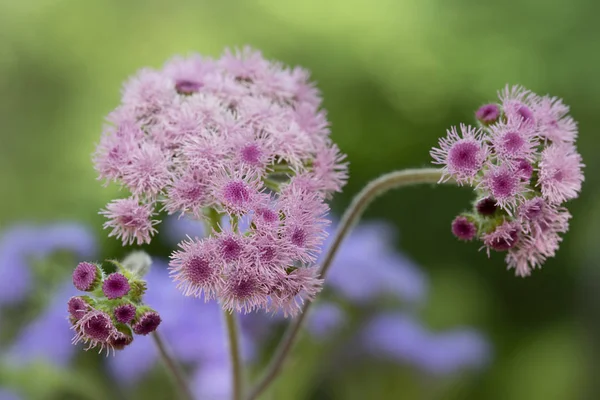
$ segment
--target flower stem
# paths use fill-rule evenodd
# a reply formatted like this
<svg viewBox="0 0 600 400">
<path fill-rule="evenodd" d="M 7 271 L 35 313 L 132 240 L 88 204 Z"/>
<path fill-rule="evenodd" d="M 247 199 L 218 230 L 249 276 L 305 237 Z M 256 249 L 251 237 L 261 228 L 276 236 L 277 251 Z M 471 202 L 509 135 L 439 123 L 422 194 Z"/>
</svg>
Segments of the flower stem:
<svg viewBox="0 0 600 400">
<path fill-rule="evenodd" d="M 416 184 L 431 183 L 438 183 L 442 176 L 442 170 L 428 168 L 426 169 L 411 169 L 391 172 L 383 175 L 367 184 L 354 198 L 342 217 L 337 231 L 323 261 L 320 273 L 321 279 L 325 277 L 338 250 L 343 240 L 347 235 L 369 205 L 379 196 L 393 189 Z M 305 302 L 302 312 L 288 327 L 275 351 L 274 355 L 267 367 L 265 374 L 252 390 L 247 398 L 249 400 L 254 400 L 271 385 L 280 373 L 286 359 L 295 343 L 303 325 L 312 302 Z"/>
<path fill-rule="evenodd" d="M 224 315 L 226 324 L 232 372 L 232 386 L 233 400 L 241 400 L 243 395 L 243 366 L 240 353 L 241 354 L 239 338 L 239 332 L 237 314 L 224 310 Z M 211 227 L 216 232 L 221 232 L 220 221 L 220 215 L 215 209 L 211 208 L 206 213 L 208 218 L 206 222 L 208 236 L 212 235 Z M 232 218 L 232 225 L 235 226 L 238 222 L 236 218 Z"/>
<path fill-rule="evenodd" d="M 239 333 L 237 315 L 233 312 L 224 311 L 228 335 L 231 365 L 232 369 L 232 376 L 233 400 L 241 400 L 243 393 L 243 367 L 240 355 Z"/>
<path fill-rule="evenodd" d="M 164 341 L 158 331 L 154 331 L 151 335 L 159 351 L 160 356 L 165 366 L 171 375 L 180 394 L 180 398 L 186 400 L 194 400 L 194 398 L 190 391 L 184 376 L 184 374 L 180 367 L 174 359 L 169 353 L 167 349 Z"/>
</svg>

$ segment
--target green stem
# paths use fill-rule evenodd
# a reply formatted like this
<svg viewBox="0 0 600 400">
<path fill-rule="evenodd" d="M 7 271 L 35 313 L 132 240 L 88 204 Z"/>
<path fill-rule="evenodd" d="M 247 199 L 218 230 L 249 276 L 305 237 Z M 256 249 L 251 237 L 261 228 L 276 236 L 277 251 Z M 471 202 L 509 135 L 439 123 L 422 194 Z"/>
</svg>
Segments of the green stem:
<svg viewBox="0 0 600 400">
<path fill-rule="evenodd" d="M 243 365 L 241 359 L 241 352 L 239 338 L 239 331 L 237 318 L 237 314 L 224 310 L 224 315 L 227 329 L 228 343 L 232 372 L 232 386 L 233 400 L 241 400 L 243 395 Z M 207 224 L 207 228 L 208 235 L 211 235 L 213 230 L 216 232 L 221 232 L 220 221 L 220 215 L 215 209 L 211 208 L 206 213 L 208 219 Z M 232 224 L 237 225 L 237 219 L 233 217 Z"/>
<path fill-rule="evenodd" d="M 320 274 L 321 278 L 325 277 L 338 250 L 343 240 L 347 235 L 366 209 L 376 198 L 393 189 L 411 185 L 427 183 L 438 183 L 443 173 L 438 169 L 408 169 L 410 170 L 395 171 L 384 175 L 368 183 L 354 198 L 342 217 L 339 224 L 338 229 L 323 261 Z M 296 341 L 303 325 L 312 302 L 305 302 L 302 312 L 288 327 L 275 351 L 274 355 L 267 367 L 266 372 L 262 378 L 251 391 L 247 399 L 254 400 L 271 385 L 280 373 L 285 361 Z"/>
<path fill-rule="evenodd" d="M 240 355 L 239 331 L 238 326 L 237 315 L 233 312 L 224 311 L 228 335 L 231 365 L 233 373 L 232 385 L 233 391 L 233 400 L 241 400 L 243 395 L 243 367 Z"/>
<path fill-rule="evenodd" d="M 184 374 L 180 367 L 169 353 L 167 349 L 164 341 L 158 331 L 154 331 L 151 335 L 158 349 L 161 358 L 165 366 L 169 372 L 180 394 L 180 398 L 186 400 L 194 400 L 194 398 L 190 391 L 184 376 Z"/>
</svg>

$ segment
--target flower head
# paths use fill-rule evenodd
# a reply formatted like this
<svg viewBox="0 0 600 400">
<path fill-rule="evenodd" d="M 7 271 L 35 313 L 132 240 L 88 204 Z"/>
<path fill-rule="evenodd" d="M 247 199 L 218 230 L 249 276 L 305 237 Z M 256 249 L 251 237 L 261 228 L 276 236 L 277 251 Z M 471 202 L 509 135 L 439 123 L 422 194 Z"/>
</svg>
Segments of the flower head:
<svg viewBox="0 0 600 400">
<path fill-rule="evenodd" d="M 127 324 L 131 322 L 135 318 L 136 312 L 136 307 L 132 304 L 128 303 L 126 304 L 120 305 L 116 307 L 113 312 L 116 321 L 123 324 Z"/>
<path fill-rule="evenodd" d="M 156 312 L 151 310 L 143 313 L 136 321 L 133 325 L 133 330 L 136 334 L 141 335 L 147 335 L 155 331 L 158 327 L 162 321 L 160 315 Z"/>
<path fill-rule="evenodd" d="M 501 114 L 500 107 L 496 104 L 490 103 L 492 104 L 487 104 L 482 106 L 477 110 L 475 115 L 478 120 L 482 123 L 487 125 L 496 122 L 499 118 Z"/>
<path fill-rule="evenodd" d="M 82 342 L 88 344 L 88 349 L 94 348 L 99 346 L 101 351 L 110 347 L 109 342 L 112 336 L 116 334 L 116 329 L 109 315 L 101 311 L 95 310 L 90 311 L 81 318 L 73 325 L 76 335 L 73 340 L 73 345 Z"/>
<path fill-rule="evenodd" d="M 476 225 L 467 218 L 463 216 L 458 216 L 452 223 L 452 233 L 459 239 L 465 241 L 469 241 L 473 239 L 477 233 L 477 229 Z"/>
<path fill-rule="evenodd" d="M 128 294 L 131 288 L 128 280 L 123 274 L 119 273 L 112 273 L 105 279 L 102 288 L 104 295 L 109 299 L 115 299 L 120 298 Z"/>
<path fill-rule="evenodd" d="M 153 212 L 158 201 L 169 214 L 191 213 L 196 219 L 204 219 L 211 208 L 235 218 L 255 212 L 257 206 L 265 204 L 264 197 L 276 201 L 280 188 L 295 177 L 300 177 L 310 189 L 318 192 L 323 200 L 341 189 L 347 179 L 347 163 L 344 156 L 329 137 L 329 131 L 319 92 L 309 80 L 308 72 L 300 68 L 289 69 L 279 63 L 266 60 L 260 52 L 246 48 L 240 51 L 225 51 L 218 61 L 192 54 L 189 58 L 175 57 L 159 70 L 143 69 L 125 83 L 121 104 L 107 118 L 107 125 L 94 155 L 94 163 L 101 179 L 117 182 L 128 189 L 134 197 L 112 201 L 102 213 L 108 220 L 104 226 L 112 230 L 110 235 L 120 238 L 124 244 L 149 243 L 156 230 Z"/>
<path fill-rule="evenodd" d="M 95 289 L 101 281 L 102 277 L 102 272 L 99 267 L 94 264 L 86 262 L 83 262 L 78 264 L 73 273 L 72 276 L 73 285 L 79 290 L 84 291 L 91 291 Z"/>
<path fill-rule="evenodd" d="M 577 197 L 584 179 L 583 174 L 581 170 L 584 166 L 580 155 L 577 151 L 574 146 L 567 144 L 553 144 L 546 148 L 542 153 L 539 165 L 539 183 L 542 193 L 547 200 L 553 203 L 558 204 Z"/>
<path fill-rule="evenodd" d="M 459 183 L 473 186 L 478 200 L 474 205 L 474 212 L 455 219 L 452 225 L 452 233 L 462 240 L 480 239 L 490 254 L 490 250 L 506 252 L 505 260 L 509 269 L 514 269 L 517 276 L 528 276 L 532 269 L 539 268 L 547 258 L 554 256 L 562 239 L 561 235 L 568 231 L 568 222 L 571 216 L 562 203 L 578 197 L 584 178 L 582 171 L 584 165 L 574 143 L 577 136 L 577 124 L 568 114 L 569 108 L 558 98 L 538 95 L 520 86 L 506 86 L 499 94 L 501 103 L 499 107 L 494 104 L 483 106 L 477 111 L 476 116 L 482 124 L 481 130 L 476 132 L 461 125 L 462 138 L 453 127 L 446 138 L 440 139 L 440 147 L 432 150 L 433 163 L 443 165 L 443 179 L 453 178 Z"/>
<path fill-rule="evenodd" d="M 204 294 L 206 299 L 213 298 L 222 285 L 223 279 L 221 274 L 223 266 L 217 261 L 217 249 L 216 242 L 212 240 L 198 241 L 200 240 L 191 240 L 180 243 L 181 250 L 175 251 L 171 257 L 171 274 L 177 283 L 177 287 L 181 289 L 186 296 L 192 295 L 198 297 Z"/>
<path fill-rule="evenodd" d="M 431 154 L 434 160 L 434 163 L 443 165 L 444 176 L 444 180 L 453 178 L 460 184 L 473 182 L 476 176 L 481 170 L 487 155 L 487 148 L 480 138 L 481 131 L 471 127 L 461 124 L 460 128 L 461 134 L 457 133 L 456 126 L 447 131 L 447 137 L 439 139 L 439 148 L 432 149 Z"/>
<path fill-rule="evenodd" d="M 151 205 L 147 204 L 141 204 L 134 198 L 129 198 L 115 200 L 108 204 L 105 210 L 99 212 L 109 219 L 104 225 L 105 228 L 113 228 L 108 236 L 115 236 L 122 239 L 124 243 L 129 244 L 135 242 L 139 245 L 150 242 L 152 235 L 157 232 L 154 227 L 159 221 L 152 220 L 153 212 Z"/>
</svg>

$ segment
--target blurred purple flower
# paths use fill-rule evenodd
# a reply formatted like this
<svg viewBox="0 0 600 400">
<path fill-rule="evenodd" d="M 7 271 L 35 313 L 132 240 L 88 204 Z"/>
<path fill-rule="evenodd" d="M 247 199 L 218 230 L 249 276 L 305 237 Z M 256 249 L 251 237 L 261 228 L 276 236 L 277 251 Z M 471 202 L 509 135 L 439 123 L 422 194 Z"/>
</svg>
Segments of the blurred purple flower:
<svg viewBox="0 0 600 400">
<path fill-rule="evenodd" d="M 332 303 L 324 302 L 318 302 L 313 307 L 308 316 L 306 328 L 313 336 L 319 339 L 323 339 L 328 337 L 335 333 L 335 330 L 346 321 L 346 317 L 343 310 L 338 306 Z"/>
<path fill-rule="evenodd" d="M 79 224 L 63 222 L 44 226 L 18 225 L 6 231 L 0 240 L 0 274 L 4 277 L 0 282 L 0 303 L 15 303 L 21 300 L 27 295 L 32 283 L 29 262 L 32 258 L 42 259 L 59 250 L 67 250 L 76 254 L 78 258 L 91 257 L 96 251 L 96 244 L 92 233 L 85 227 Z M 21 364 L 41 360 L 61 365 L 66 364 L 75 350 L 71 344 L 71 332 L 66 321 L 65 303 L 76 291 L 70 283 L 60 289 L 47 309 L 31 323 L 23 328 L 16 340 L 8 350 L 6 356 L 11 362 Z"/>
<path fill-rule="evenodd" d="M 92 233 L 85 227 L 76 223 L 59 223 L 45 226 L 17 225 L 5 231 L 0 239 L 0 274 L 3 278 L 0 282 L 0 304 L 16 303 L 20 301 L 26 296 L 31 285 L 32 278 L 29 264 L 30 258 L 41 259 L 48 256 L 53 252 L 59 250 L 68 250 L 73 252 L 80 258 L 91 257 L 96 251 L 96 244 Z"/>
<path fill-rule="evenodd" d="M 19 400 L 22 398 L 19 396 L 14 392 L 7 389 L 1 388 L 0 389 L 0 400 Z"/>
<path fill-rule="evenodd" d="M 357 226 L 343 242 L 332 264 L 330 272 L 326 280 L 325 285 L 332 288 L 343 296 L 358 304 L 374 299 L 384 294 L 389 295 L 410 303 L 419 303 L 424 301 L 427 295 L 428 283 L 426 277 L 417 265 L 396 250 L 393 243 L 397 234 L 392 226 L 383 222 L 368 222 Z M 337 224 L 333 224 L 329 229 L 329 237 L 322 248 L 328 248 L 337 229 Z"/>
<path fill-rule="evenodd" d="M 231 399 L 231 369 L 228 360 L 225 359 L 220 362 L 215 362 L 202 364 L 193 375 L 191 383 L 192 390 L 196 398 L 200 399 L 221 400 L 227 400 Z"/>
<path fill-rule="evenodd" d="M 382 314 L 373 318 L 362 331 L 359 335 L 359 339 L 366 351 L 373 356 L 408 364 L 416 367 L 424 372 L 436 375 L 443 375 L 467 369 L 482 368 L 491 358 L 491 349 L 489 343 L 481 334 L 471 329 L 455 329 L 443 332 L 431 332 L 422 326 L 418 321 L 407 315 L 401 314 Z"/>
<path fill-rule="evenodd" d="M 66 305 L 70 297 L 79 294 L 70 282 L 61 288 L 52 301 L 49 307 L 39 316 L 22 330 L 8 351 L 7 356 L 9 362 L 17 364 L 24 364 L 36 361 L 44 361 L 55 365 L 66 366 L 77 348 L 71 344 L 73 333 L 67 320 Z"/>
<path fill-rule="evenodd" d="M 214 302 L 206 303 L 190 297 L 182 296 L 169 277 L 166 262 L 154 260 L 151 270 L 145 277 L 148 283 L 148 290 L 145 296 L 145 303 L 160 313 L 162 320 L 160 330 L 175 357 L 183 362 L 195 365 L 201 365 L 205 363 L 228 363 L 228 356 L 225 333 L 222 318 L 222 311 L 219 305 Z M 131 383 L 142 377 L 154 364 L 157 360 L 157 354 L 150 337 L 136 337 L 133 343 L 114 357 L 109 359 L 109 367 L 115 378 L 123 383 Z M 254 352 L 253 343 L 245 335 L 242 339 L 242 348 L 246 359 L 250 359 Z"/>
</svg>

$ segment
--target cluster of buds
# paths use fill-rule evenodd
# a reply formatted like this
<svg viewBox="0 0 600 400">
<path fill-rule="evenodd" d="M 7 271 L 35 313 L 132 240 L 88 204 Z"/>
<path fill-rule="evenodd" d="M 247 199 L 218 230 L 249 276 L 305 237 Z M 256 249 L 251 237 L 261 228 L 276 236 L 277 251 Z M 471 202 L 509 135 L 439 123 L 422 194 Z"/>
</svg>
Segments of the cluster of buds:
<svg viewBox="0 0 600 400">
<path fill-rule="evenodd" d="M 476 128 L 464 125 L 450 129 L 447 136 L 439 140 L 439 148 L 432 149 L 431 154 L 435 163 L 443 166 L 443 180 L 453 179 L 460 185 L 466 184 L 473 187 L 477 197 L 472 211 L 461 214 L 452 222 L 452 233 L 460 239 L 467 241 L 480 239 L 490 255 L 490 251 L 507 252 L 506 261 L 509 269 L 514 268 L 517 276 L 528 276 L 533 268 L 539 268 L 547 258 L 554 256 L 562 239 L 560 235 L 567 231 L 570 215 L 563 203 L 578 196 L 584 178 L 582 172 L 582 159 L 576 148 L 577 124 L 568 114 L 569 108 L 558 98 L 538 95 L 519 86 L 507 87 L 499 93 L 500 103 L 485 104 L 475 113 L 480 125 Z"/>
<path fill-rule="evenodd" d="M 100 266 L 87 262 L 79 263 L 75 269 L 72 276 L 74 286 L 79 290 L 89 294 L 70 298 L 68 302 L 69 320 L 75 333 L 73 344 L 81 342 L 87 344 L 86 350 L 99 347 L 99 351 L 105 350 L 120 350 L 132 343 L 134 333 L 138 335 L 146 335 L 155 331 L 162 321 L 158 313 L 143 303 L 143 298 L 146 288 L 145 282 L 135 273 L 114 260 L 110 262 L 116 266 L 117 272 L 106 275 Z"/>
<path fill-rule="evenodd" d="M 156 211 L 160 209 L 170 214 L 188 215 L 212 223 L 213 237 L 202 240 L 191 239 L 180 244 L 181 250 L 173 254 L 171 266 L 174 279 L 185 294 L 219 299 L 226 309 L 244 311 L 260 308 L 278 310 L 293 314 L 301 301 L 315 294 L 320 284 L 313 261 L 325 234 L 327 206 L 324 202 L 335 192 L 340 191 L 347 178 L 345 157 L 332 142 L 319 92 L 308 79 L 308 72 L 300 68 L 289 69 L 278 63 L 265 60 L 260 53 L 247 48 L 240 52 L 225 51 L 220 59 L 215 60 L 195 55 L 171 60 L 160 70 L 143 69 L 124 85 L 121 105 L 108 116 L 108 123 L 94 157 L 95 165 L 101 179 L 118 182 L 132 194 L 128 198 L 113 200 L 101 213 L 108 219 L 104 226 L 127 245 L 149 243 L 156 230 Z M 215 223 L 225 216 L 231 228 L 224 233 Z M 250 228 L 244 233 L 239 227 L 239 220 L 251 219 Z"/>
</svg>

